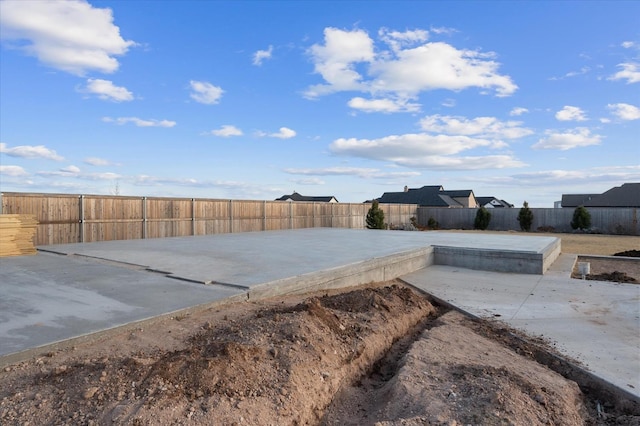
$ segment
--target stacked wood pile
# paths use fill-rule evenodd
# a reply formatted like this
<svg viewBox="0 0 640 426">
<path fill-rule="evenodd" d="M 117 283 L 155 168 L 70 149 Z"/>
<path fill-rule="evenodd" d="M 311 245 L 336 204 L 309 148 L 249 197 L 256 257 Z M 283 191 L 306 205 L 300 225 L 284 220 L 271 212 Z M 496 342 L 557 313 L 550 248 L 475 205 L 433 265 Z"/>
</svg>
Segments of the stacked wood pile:
<svg viewBox="0 0 640 426">
<path fill-rule="evenodd" d="M 37 221 L 34 215 L 8 214 L 0 214 L 0 257 L 27 255 L 32 255 L 37 253 L 34 243 L 34 239 L 37 225 Z"/>
</svg>

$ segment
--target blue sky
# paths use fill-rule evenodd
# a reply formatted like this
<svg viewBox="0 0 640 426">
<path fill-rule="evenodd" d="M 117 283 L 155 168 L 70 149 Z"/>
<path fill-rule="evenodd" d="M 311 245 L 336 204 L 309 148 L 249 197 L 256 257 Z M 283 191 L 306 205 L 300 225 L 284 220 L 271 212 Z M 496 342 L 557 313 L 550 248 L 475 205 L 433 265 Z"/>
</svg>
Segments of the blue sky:
<svg viewBox="0 0 640 426">
<path fill-rule="evenodd" d="M 476 196 L 495 196 L 519 206 L 526 200 L 532 207 L 549 207 L 565 193 L 598 193 L 640 177 L 640 1 L 492 1 L 369 1 L 98 1 L 7 1 L 0 1 L 0 191 L 41 192 L 271 200 L 295 190 L 304 195 L 332 195 L 342 202 L 361 202 L 407 186 L 442 185 L 449 190 L 472 189 Z"/>
</svg>

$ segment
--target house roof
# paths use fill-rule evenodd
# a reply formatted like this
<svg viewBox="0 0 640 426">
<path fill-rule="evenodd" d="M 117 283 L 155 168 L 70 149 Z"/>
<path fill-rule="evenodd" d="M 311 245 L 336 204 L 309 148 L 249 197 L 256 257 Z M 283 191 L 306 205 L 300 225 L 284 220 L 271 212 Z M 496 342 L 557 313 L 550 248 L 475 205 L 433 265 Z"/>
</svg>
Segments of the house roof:
<svg viewBox="0 0 640 426">
<path fill-rule="evenodd" d="M 381 203 L 388 203 L 417 204 L 422 206 L 439 207 L 462 207 L 464 205 L 454 199 L 456 197 L 468 197 L 473 194 L 473 190 L 463 190 L 445 191 L 441 185 L 434 185 L 432 186 L 424 186 L 420 188 L 408 189 L 402 192 L 386 192 L 377 200 Z"/>
<path fill-rule="evenodd" d="M 562 199 L 562 207 L 576 207 L 580 206 L 591 207 L 640 207 L 640 183 L 626 183 L 621 186 L 612 188 L 601 194 L 563 194 Z"/>
<path fill-rule="evenodd" d="M 585 203 L 585 207 L 640 207 L 640 183 L 626 183 L 619 187 L 615 187 L 607 191 L 595 198 Z"/>
<path fill-rule="evenodd" d="M 301 201 L 322 202 L 329 202 L 333 201 L 338 202 L 338 200 L 333 196 L 304 196 L 294 191 L 291 195 L 284 195 L 281 197 L 276 199 L 276 201 Z"/>
<path fill-rule="evenodd" d="M 495 197 L 488 196 L 490 197 L 475 197 L 477 201 L 479 206 L 486 206 L 487 204 L 491 204 L 495 207 L 500 208 L 502 207 L 507 208 L 511 208 L 514 206 L 504 200 L 500 200 Z"/>
<path fill-rule="evenodd" d="M 584 204 L 594 198 L 599 196 L 599 194 L 563 194 L 561 203 L 562 207 L 576 207 Z"/>
<path fill-rule="evenodd" d="M 472 195 L 473 194 L 473 190 L 444 190 L 441 192 L 453 198 L 460 197 L 468 197 Z"/>
</svg>

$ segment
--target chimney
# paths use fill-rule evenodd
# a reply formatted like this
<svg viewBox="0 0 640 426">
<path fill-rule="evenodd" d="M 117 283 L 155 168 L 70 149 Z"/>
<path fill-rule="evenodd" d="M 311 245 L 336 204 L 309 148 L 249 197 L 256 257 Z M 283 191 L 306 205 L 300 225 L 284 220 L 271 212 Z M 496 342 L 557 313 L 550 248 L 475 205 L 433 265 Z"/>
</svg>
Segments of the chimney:
<svg viewBox="0 0 640 426">
<path fill-rule="evenodd" d="M 409 189 L 408 186 L 405 185 L 404 188 L 404 192 L 408 192 Z"/>
</svg>

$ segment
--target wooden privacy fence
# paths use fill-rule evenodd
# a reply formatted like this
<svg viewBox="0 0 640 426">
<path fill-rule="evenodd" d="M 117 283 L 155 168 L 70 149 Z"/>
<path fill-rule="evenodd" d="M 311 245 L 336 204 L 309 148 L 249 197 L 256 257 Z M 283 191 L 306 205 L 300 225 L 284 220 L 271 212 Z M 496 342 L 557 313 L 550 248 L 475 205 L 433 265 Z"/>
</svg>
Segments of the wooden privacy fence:
<svg viewBox="0 0 640 426">
<path fill-rule="evenodd" d="M 640 213 L 637 208 L 602 208 L 588 207 L 591 218 L 592 228 L 604 234 L 631 235 L 640 235 Z M 457 208 L 441 208 L 419 207 L 417 219 L 420 225 L 426 226 L 431 217 L 438 222 L 441 229 L 473 229 L 477 209 Z M 570 225 L 573 218 L 574 208 L 531 208 L 533 215 L 533 223 L 530 231 L 535 231 L 539 228 L 546 230 L 552 229 L 556 232 L 574 232 Z M 500 208 L 498 209 L 488 209 L 492 215 L 488 229 L 505 231 L 510 230 L 520 230 L 517 218 L 520 208 Z"/>
<path fill-rule="evenodd" d="M 101 241 L 169 237 L 321 227 L 351 228 L 362 229 L 366 227 L 366 215 L 372 204 L 360 203 L 285 202 L 280 201 L 145 197 L 63 194 L 5 193 L 1 194 L 1 214 L 34 214 L 38 222 L 35 245 L 43 245 Z M 393 204 L 379 204 L 385 215 L 385 222 L 392 224 L 406 224 L 417 215 L 417 205 Z"/>
</svg>

